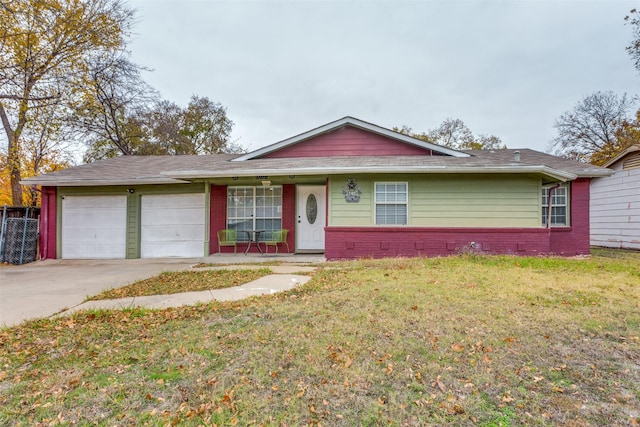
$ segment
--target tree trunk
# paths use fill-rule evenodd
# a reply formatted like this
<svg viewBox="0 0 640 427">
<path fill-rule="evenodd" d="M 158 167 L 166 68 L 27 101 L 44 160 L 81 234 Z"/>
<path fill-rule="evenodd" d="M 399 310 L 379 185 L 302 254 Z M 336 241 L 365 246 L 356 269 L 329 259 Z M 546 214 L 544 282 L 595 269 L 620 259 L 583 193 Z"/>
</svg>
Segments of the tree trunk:
<svg viewBox="0 0 640 427">
<path fill-rule="evenodd" d="M 19 163 L 19 156 L 16 161 L 9 160 L 10 166 L 10 180 L 12 195 L 12 204 L 15 206 L 23 206 L 23 194 L 22 187 L 20 183 L 21 179 L 21 175 Z"/>
<path fill-rule="evenodd" d="M 0 118 L 8 141 L 7 160 L 7 164 L 10 174 L 10 181 L 12 201 L 12 205 L 17 206 L 22 206 L 23 202 L 22 186 L 20 185 L 21 175 L 20 167 L 21 163 L 18 136 L 19 134 L 12 129 L 7 115 L 3 105 L 0 104 Z"/>
</svg>

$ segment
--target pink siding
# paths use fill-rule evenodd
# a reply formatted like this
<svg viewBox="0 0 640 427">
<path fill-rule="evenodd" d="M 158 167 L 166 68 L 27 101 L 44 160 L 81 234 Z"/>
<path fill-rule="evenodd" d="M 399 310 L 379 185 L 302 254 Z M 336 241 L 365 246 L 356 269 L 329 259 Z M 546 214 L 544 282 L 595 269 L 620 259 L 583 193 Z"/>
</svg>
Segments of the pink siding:
<svg viewBox="0 0 640 427">
<path fill-rule="evenodd" d="M 502 254 L 535 255 L 549 253 L 549 230 L 542 228 L 455 228 L 449 229 L 439 228 L 397 227 L 327 227 L 326 232 L 326 242 L 325 255 L 329 260 L 371 257 L 376 258 L 402 256 L 444 256 L 472 250 L 471 243 L 475 244 L 475 251 L 488 254 Z"/>
<path fill-rule="evenodd" d="M 296 220 L 295 216 L 296 210 L 296 199 L 295 201 L 296 188 L 295 184 L 284 184 L 282 194 L 283 199 L 282 202 L 282 228 L 290 230 L 287 237 L 287 242 L 292 253 L 295 252 L 295 242 Z M 286 251 L 286 247 L 281 247 L 284 245 L 280 245 L 279 250 Z"/>
<path fill-rule="evenodd" d="M 227 200 L 227 186 L 223 185 L 212 185 L 210 195 L 210 242 L 209 253 L 212 254 L 218 253 L 218 247 L 217 232 L 226 228 Z M 284 184 L 283 189 L 282 214 L 282 229 L 289 229 L 287 242 L 292 253 L 295 251 L 295 184 Z M 233 253 L 233 247 L 221 247 L 221 253 Z M 242 244 L 237 247 L 238 252 L 246 250 L 246 245 Z M 250 251 L 252 253 L 258 253 L 258 249 L 253 244 Z M 278 250 L 286 252 L 286 246 L 280 245 Z"/>
<path fill-rule="evenodd" d="M 57 234 L 56 227 L 57 223 L 56 198 L 56 187 L 42 187 L 41 192 L 41 205 L 40 228 L 40 255 L 41 259 L 54 259 L 57 257 L 56 248 L 56 242 Z"/>
<path fill-rule="evenodd" d="M 217 232 L 226 228 L 227 195 L 227 185 L 212 185 L 210 191 L 210 242 L 209 253 L 212 254 L 218 253 L 218 245 Z M 221 252 L 233 252 L 233 247 L 221 247 Z"/>
<path fill-rule="evenodd" d="M 382 156 L 405 155 L 433 155 L 432 151 L 379 135 L 350 126 L 346 126 L 312 138 L 267 154 L 262 157 L 267 158 L 315 157 L 338 156 L 352 156 L 373 155 Z"/>
<path fill-rule="evenodd" d="M 571 227 L 561 228 L 552 228 L 550 239 L 550 253 L 569 256 L 586 254 L 590 254 L 590 221 L 589 217 L 590 191 L 590 179 L 586 178 L 582 178 L 571 182 L 570 205 Z"/>
</svg>

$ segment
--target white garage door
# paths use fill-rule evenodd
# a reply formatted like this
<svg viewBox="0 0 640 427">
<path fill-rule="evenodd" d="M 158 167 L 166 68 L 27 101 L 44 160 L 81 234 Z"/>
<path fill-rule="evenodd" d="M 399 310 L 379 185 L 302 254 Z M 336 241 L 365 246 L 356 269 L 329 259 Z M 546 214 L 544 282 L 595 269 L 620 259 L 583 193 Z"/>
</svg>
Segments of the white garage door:
<svg viewBox="0 0 640 427">
<path fill-rule="evenodd" d="M 150 195 L 142 196 L 141 209 L 141 258 L 170 257 L 203 257 L 204 249 L 205 223 L 205 194 L 181 194 L 179 195 Z"/>
<path fill-rule="evenodd" d="M 65 196 L 62 201 L 62 258 L 71 259 L 120 258 L 125 258 L 126 250 L 126 219 L 127 201 L 126 196 Z"/>
</svg>

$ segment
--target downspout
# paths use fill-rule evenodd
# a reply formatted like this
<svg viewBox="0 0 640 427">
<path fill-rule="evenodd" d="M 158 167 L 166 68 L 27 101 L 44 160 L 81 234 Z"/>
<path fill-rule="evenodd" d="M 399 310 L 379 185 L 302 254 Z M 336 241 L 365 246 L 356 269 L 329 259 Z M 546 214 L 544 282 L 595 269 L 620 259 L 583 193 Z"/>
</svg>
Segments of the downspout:
<svg viewBox="0 0 640 427">
<path fill-rule="evenodd" d="M 551 227 L 552 207 L 552 201 L 553 191 L 557 188 L 561 186 L 561 183 L 558 183 L 553 186 L 549 187 L 548 198 L 548 202 L 547 223 L 547 227 L 550 231 Z"/>
</svg>

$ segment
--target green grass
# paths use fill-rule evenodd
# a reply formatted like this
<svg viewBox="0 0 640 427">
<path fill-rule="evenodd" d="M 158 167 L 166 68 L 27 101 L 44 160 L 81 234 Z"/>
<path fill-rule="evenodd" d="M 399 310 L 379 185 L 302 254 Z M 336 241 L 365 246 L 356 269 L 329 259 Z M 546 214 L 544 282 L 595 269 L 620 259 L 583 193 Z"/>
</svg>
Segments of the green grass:
<svg viewBox="0 0 640 427">
<path fill-rule="evenodd" d="M 637 425 L 640 414 L 640 252 L 621 257 L 606 253 L 583 259 L 460 256 L 450 258 L 373 260 L 326 264 L 302 287 L 272 296 L 159 311 L 141 310 L 83 312 L 63 319 L 34 321 L 0 331 L 0 425 L 176 425 L 306 425 L 357 426 L 450 425 L 510 426 L 529 425 L 618 426 Z"/>
<path fill-rule="evenodd" d="M 124 287 L 110 289 L 99 294 L 88 298 L 88 300 L 115 299 L 120 298 L 142 296 L 171 294 L 185 292 L 219 289 L 241 285 L 272 273 L 269 268 L 262 268 L 258 270 L 217 270 L 195 271 L 165 272 L 155 277 L 135 282 Z"/>
</svg>

